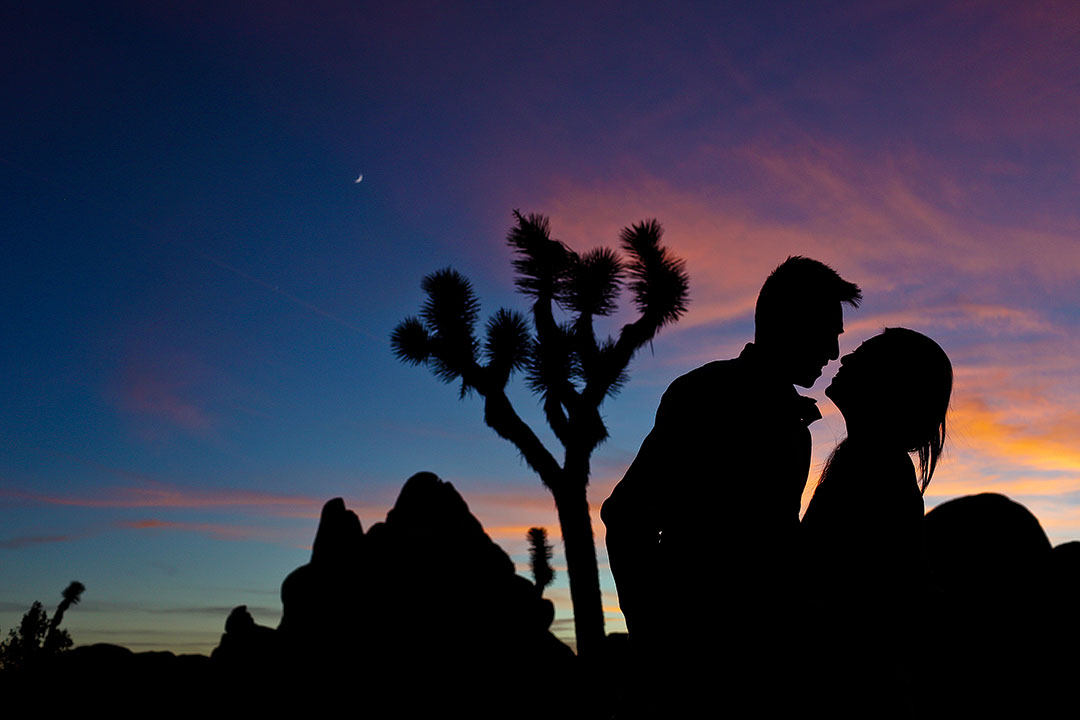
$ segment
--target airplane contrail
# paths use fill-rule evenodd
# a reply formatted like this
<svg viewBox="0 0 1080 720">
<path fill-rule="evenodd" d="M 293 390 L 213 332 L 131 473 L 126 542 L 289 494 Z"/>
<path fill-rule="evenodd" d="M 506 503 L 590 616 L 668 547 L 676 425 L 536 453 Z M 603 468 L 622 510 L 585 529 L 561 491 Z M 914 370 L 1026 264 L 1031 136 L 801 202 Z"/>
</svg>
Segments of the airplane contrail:
<svg viewBox="0 0 1080 720">
<path fill-rule="evenodd" d="M 373 340 L 382 341 L 368 331 L 312 303 L 283 290 L 279 287 L 235 267 L 215 257 L 195 248 L 190 248 L 191 251 L 208 261 L 244 279 L 260 286 L 306 309 L 349 329 L 359 333 Z"/>
</svg>

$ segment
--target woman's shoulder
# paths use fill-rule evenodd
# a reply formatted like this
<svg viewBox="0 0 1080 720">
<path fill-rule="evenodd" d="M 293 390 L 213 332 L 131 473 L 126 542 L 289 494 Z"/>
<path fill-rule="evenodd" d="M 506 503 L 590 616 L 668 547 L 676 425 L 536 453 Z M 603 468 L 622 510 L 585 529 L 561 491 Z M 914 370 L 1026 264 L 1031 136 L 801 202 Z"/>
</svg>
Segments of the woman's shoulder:
<svg viewBox="0 0 1080 720">
<path fill-rule="evenodd" d="M 883 503 L 885 507 L 900 509 L 917 505 L 922 508 L 922 499 L 913 463 L 906 453 L 887 452 L 855 443 L 845 443 L 832 458 L 828 481 L 838 487 L 843 487 L 845 492 L 860 496 L 860 502 L 872 502 Z"/>
<path fill-rule="evenodd" d="M 877 482 L 874 484 L 879 496 L 882 506 L 891 508 L 893 512 L 889 513 L 903 523 L 920 522 L 924 512 L 923 498 L 920 490 L 914 465 L 910 457 L 906 454 L 889 458 L 888 462 L 884 463 Z"/>
</svg>

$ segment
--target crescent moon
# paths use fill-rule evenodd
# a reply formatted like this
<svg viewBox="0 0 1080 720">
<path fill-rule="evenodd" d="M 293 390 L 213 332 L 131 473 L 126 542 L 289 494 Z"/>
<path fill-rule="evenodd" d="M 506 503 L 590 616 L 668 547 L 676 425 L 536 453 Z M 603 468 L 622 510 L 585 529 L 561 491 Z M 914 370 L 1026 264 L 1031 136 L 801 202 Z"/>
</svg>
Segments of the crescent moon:
<svg viewBox="0 0 1080 720">
<path fill-rule="evenodd" d="M 362 182 L 363 178 L 363 174 L 359 174 L 355 181 L 356 184 L 358 184 Z"/>
</svg>

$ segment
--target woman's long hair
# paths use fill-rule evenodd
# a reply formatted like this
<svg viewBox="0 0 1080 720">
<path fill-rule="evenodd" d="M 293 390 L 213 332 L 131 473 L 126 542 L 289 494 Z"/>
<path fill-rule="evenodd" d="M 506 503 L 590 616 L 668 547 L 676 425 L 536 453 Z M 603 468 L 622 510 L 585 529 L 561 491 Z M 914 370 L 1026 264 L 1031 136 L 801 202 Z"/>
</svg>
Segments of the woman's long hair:
<svg viewBox="0 0 1080 720">
<path fill-rule="evenodd" d="M 878 351 L 874 356 L 876 363 L 870 370 L 875 382 L 892 386 L 896 389 L 891 395 L 899 400 L 894 406 L 880 409 L 890 421 L 886 424 L 891 446 L 917 455 L 919 491 L 925 493 L 944 448 L 946 436 L 946 420 L 953 380 L 952 367 L 947 355 L 937 343 L 925 335 L 906 328 L 886 328 L 881 334 L 867 341 L 874 344 Z M 846 439 L 837 446 L 826 462 L 818 484 L 823 483 L 829 475 L 838 451 L 848 443 Z"/>
</svg>

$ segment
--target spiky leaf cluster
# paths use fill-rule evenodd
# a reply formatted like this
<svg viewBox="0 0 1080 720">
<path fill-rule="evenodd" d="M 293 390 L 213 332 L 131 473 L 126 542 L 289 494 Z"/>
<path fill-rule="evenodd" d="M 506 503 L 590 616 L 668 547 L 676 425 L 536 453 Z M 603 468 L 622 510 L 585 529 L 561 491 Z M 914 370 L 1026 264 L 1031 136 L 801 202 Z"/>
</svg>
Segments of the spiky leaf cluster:
<svg viewBox="0 0 1080 720">
<path fill-rule="evenodd" d="M 562 242 L 551 239 L 549 219 L 537 214 L 523 215 L 515 209 L 514 216 L 518 223 L 508 232 L 507 241 L 516 254 L 513 265 L 517 275 L 515 283 L 520 292 L 530 297 L 551 299 L 557 295 L 567 273 L 572 252 Z"/>
<path fill-rule="evenodd" d="M 488 366 L 494 374 L 500 378 L 507 378 L 514 372 L 525 369 L 530 363 L 533 349 L 533 343 L 527 320 L 521 313 L 501 308 L 487 322 L 484 352 L 488 362 Z"/>
<path fill-rule="evenodd" d="M 475 367 L 479 344 L 474 333 L 480 306 L 469 280 L 450 267 L 425 276 L 421 284 L 427 298 L 420 311 L 420 318 L 408 317 L 396 327 L 391 336 L 391 345 L 396 358 L 411 364 L 427 364 L 441 381 L 450 382 L 471 374 Z M 468 383 L 463 381 L 462 394 L 468 389 Z"/>
<path fill-rule="evenodd" d="M 559 289 L 557 300 L 568 309 L 580 315 L 608 316 L 617 309 L 617 300 L 621 289 L 624 270 L 622 263 L 616 253 L 608 248 L 598 248 L 579 255 L 571 252 L 568 262 L 568 266 Z"/>
<path fill-rule="evenodd" d="M 517 224 L 508 232 L 507 240 L 516 255 L 513 265 L 517 275 L 514 283 L 523 294 L 542 300 L 554 301 L 566 309 L 577 314 L 606 316 L 615 312 L 625 270 L 617 254 L 609 248 L 598 248 L 579 255 L 560 241 L 551 238 L 550 223 L 546 217 L 534 214 L 524 215 L 515 210 L 514 214 Z"/>
<path fill-rule="evenodd" d="M 415 365 L 427 362 L 431 354 L 431 339 L 428 331 L 421 320 L 413 316 L 409 316 L 394 329 L 391 336 L 391 344 L 393 353 L 400 361 Z"/>
<path fill-rule="evenodd" d="M 581 373 L 580 359 L 575 351 L 573 327 L 569 324 L 560 324 L 548 333 L 544 340 L 535 344 L 527 373 L 527 384 L 534 393 L 541 394 L 580 377 Z"/>
<path fill-rule="evenodd" d="M 395 328 L 391 336 L 392 351 L 399 360 L 411 364 L 426 364 L 439 379 L 445 382 L 462 381 L 461 394 L 491 382 L 501 388 L 513 373 L 531 366 L 533 341 L 525 316 L 515 311 L 500 309 L 486 322 L 483 346 L 475 336 L 475 327 L 480 311 L 480 305 L 469 281 L 460 273 L 448 268 L 428 275 L 422 280 L 422 289 L 428 297 L 421 308 L 420 317 L 409 316 Z M 482 368 L 477 362 L 481 351 L 488 364 Z"/>
<path fill-rule="evenodd" d="M 60 606 L 65 610 L 72 605 L 80 603 L 81 595 L 85 590 L 85 586 L 80 581 L 72 581 L 62 592 L 62 596 L 63 600 Z"/>
<path fill-rule="evenodd" d="M 421 287 L 428 297 L 421 309 L 421 316 L 430 331 L 431 353 L 433 369 L 437 377 L 448 383 L 469 371 L 475 362 L 479 344 L 474 335 L 475 324 L 479 313 L 479 303 L 467 278 L 449 267 L 426 276 Z"/>
<path fill-rule="evenodd" d="M 639 223 L 623 230 L 620 238 L 622 245 L 630 256 L 626 268 L 630 278 L 629 284 L 635 306 L 643 316 L 653 319 L 658 329 L 677 320 L 687 310 L 689 281 L 685 268 L 685 262 L 671 254 L 669 250 L 660 244 L 663 232 L 659 223 L 654 219 Z"/>
<path fill-rule="evenodd" d="M 513 373 L 524 370 L 529 389 L 543 398 L 545 416 L 558 438 L 594 447 L 608 435 L 598 409 L 604 398 L 617 392 L 627 379 L 626 369 L 634 354 L 665 325 L 675 321 L 687 310 L 688 281 L 683 262 L 661 245 L 662 229 L 657 220 L 647 220 L 622 230 L 620 238 L 625 260 L 613 249 L 599 248 L 578 254 L 551 236 L 550 222 L 545 216 L 514 211 L 515 222 L 506 239 L 514 254 L 515 283 L 519 291 L 534 300 L 531 309 L 532 329 L 524 314 L 501 309 L 486 322 L 483 344 L 474 335 L 480 307 L 468 279 L 448 267 L 425 277 L 422 286 L 427 298 L 417 317 L 408 317 L 394 329 L 391 340 L 394 353 L 403 362 L 427 365 L 445 383 L 460 379 L 462 396 L 473 388 L 485 396 L 504 387 Z M 618 339 L 596 337 L 593 319 L 614 314 L 622 287 L 629 286 L 641 318 L 623 327 Z M 560 322 L 553 313 L 557 307 L 571 314 L 570 319 Z"/>
</svg>

